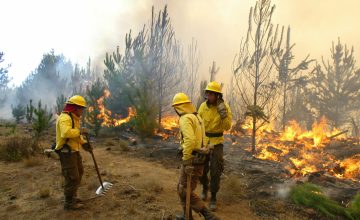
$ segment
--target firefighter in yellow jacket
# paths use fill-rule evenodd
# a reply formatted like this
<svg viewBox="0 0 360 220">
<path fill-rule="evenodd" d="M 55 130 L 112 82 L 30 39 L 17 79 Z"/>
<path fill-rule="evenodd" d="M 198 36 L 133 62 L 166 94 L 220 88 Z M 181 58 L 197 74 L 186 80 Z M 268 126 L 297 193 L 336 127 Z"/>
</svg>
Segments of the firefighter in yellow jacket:
<svg viewBox="0 0 360 220">
<path fill-rule="evenodd" d="M 80 119 L 84 109 L 86 108 L 86 100 L 81 96 L 75 95 L 67 101 L 64 109 L 57 119 L 56 126 L 56 145 L 55 150 L 58 154 L 60 158 L 62 173 L 65 179 L 64 190 L 65 201 L 64 206 L 64 210 L 74 210 L 83 208 L 84 206 L 81 202 L 81 200 L 76 197 L 78 188 L 82 179 L 83 171 L 82 159 L 79 151 L 81 147 L 87 151 L 91 150 L 90 145 L 86 142 L 82 136 L 83 134 L 87 134 L 87 128 L 80 128 Z"/>
<path fill-rule="evenodd" d="M 190 206 L 192 210 L 203 215 L 206 220 L 215 220 L 220 219 L 212 213 L 207 208 L 204 203 L 194 191 L 196 188 L 197 183 L 203 172 L 205 156 L 208 151 L 207 147 L 204 145 L 205 141 L 204 127 L 202 119 L 196 114 L 196 109 L 192 104 L 187 95 L 183 93 L 179 93 L 174 96 L 172 105 L 177 113 L 180 117 L 179 121 L 181 138 L 181 146 L 180 151 L 182 155 L 182 163 L 178 186 L 178 192 L 184 211 L 183 215 L 176 216 L 176 220 L 185 220 L 186 187 L 187 185 L 187 175 L 191 174 L 191 183 Z M 191 213 L 189 219 L 193 219 Z"/>
<path fill-rule="evenodd" d="M 201 196 L 202 200 L 206 200 L 209 189 L 211 193 L 210 206 L 210 210 L 214 211 L 217 207 L 216 202 L 217 200 L 216 195 L 220 188 L 220 178 L 224 168 L 223 151 L 223 143 L 224 141 L 223 132 L 231 128 L 232 114 L 229 106 L 224 101 L 222 96 L 221 85 L 217 82 L 211 82 L 206 86 L 205 92 L 207 100 L 199 107 L 198 113 L 204 122 L 206 135 L 206 142 L 212 148 L 211 152 L 206 161 L 202 178 L 200 180 L 203 186 L 203 190 Z M 208 171 L 210 171 L 210 188 L 209 185 Z"/>
</svg>

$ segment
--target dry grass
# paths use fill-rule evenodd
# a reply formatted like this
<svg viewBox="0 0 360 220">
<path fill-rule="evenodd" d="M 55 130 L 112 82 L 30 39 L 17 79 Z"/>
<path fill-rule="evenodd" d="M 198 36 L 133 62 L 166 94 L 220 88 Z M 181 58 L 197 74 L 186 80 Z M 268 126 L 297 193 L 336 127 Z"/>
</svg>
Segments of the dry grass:
<svg viewBox="0 0 360 220">
<path fill-rule="evenodd" d="M 128 142 L 125 141 L 120 139 L 118 145 L 119 143 L 120 150 L 125 152 L 130 151 L 129 145 Z"/>
<path fill-rule="evenodd" d="M 139 178 L 138 181 L 138 187 L 145 190 L 146 191 L 152 194 L 158 194 L 164 191 L 163 187 L 160 183 L 159 181 L 159 177 L 152 176 L 148 175 L 149 176 L 142 176 L 142 178 Z"/>
<path fill-rule="evenodd" d="M 19 136 L 15 135 L 7 138 L 0 144 L 0 159 L 3 160 L 13 162 L 19 161 L 23 159 L 24 158 L 28 158 L 32 155 L 33 155 L 40 150 L 40 148 L 37 142 L 30 137 Z"/>
<path fill-rule="evenodd" d="M 106 146 L 111 146 L 110 149 L 114 151 L 116 151 L 127 152 L 131 150 L 129 146 L 129 143 L 126 141 L 120 139 L 120 141 L 119 139 L 116 145 L 115 143 L 108 141 L 106 144 Z M 109 145 L 107 144 L 111 143 L 114 145 Z"/>
<path fill-rule="evenodd" d="M 134 203 L 130 203 L 126 208 L 127 208 L 126 211 L 126 212 L 129 216 L 133 216 L 137 214 L 137 208 L 135 204 Z"/>
<path fill-rule="evenodd" d="M 51 197 L 50 196 L 50 189 L 48 188 L 42 188 L 44 189 L 40 189 L 38 193 L 39 197 L 39 198 L 43 199 Z"/>
<path fill-rule="evenodd" d="M 87 189 L 90 191 L 94 191 L 100 186 L 99 181 L 92 181 L 88 183 L 87 184 Z"/>
<path fill-rule="evenodd" d="M 20 207 L 19 206 L 15 204 L 12 204 L 6 207 L 6 211 L 15 211 L 19 209 Z"/>
<path fill-rule="evenodd" d="M 225 202 L 231 202 L 229 203 L 235 202 L 241 199 L 242 196 L 245 195 L 245 187 L 240 178 L 236 176 L 231 175 L 221 182 L 221 188 L 220 192 Z"/>
<path fill-rule="evenodd" d="M 105 145 L 106 146 L 115 146 L 115 143 L 112 141 L 110 140 L 106 142 Z"/>
<path fill-rule="evenodd" d="M 134 173 L 130 173 L 129 176 L 132 178 L 140 177 L 140 173 L 136 172 L 132 172 Z"/>
<path fill-rule="evenodd" d="M 28 158 L 27 158 L 23 161 L 24 165 L 24 167 L 33 167 L 37 166 L 42 165 L 44 161 L 43 162 L 43 158 L 38 157 L 34 157 L 32 156 Z"/>
<path fill-rule="evenodd" d="M 14 135 L 16 133 L 17 129 L 17 125 L 9 122 L 0 122 L 0 136 L 5 136 Z"/>
</svg>

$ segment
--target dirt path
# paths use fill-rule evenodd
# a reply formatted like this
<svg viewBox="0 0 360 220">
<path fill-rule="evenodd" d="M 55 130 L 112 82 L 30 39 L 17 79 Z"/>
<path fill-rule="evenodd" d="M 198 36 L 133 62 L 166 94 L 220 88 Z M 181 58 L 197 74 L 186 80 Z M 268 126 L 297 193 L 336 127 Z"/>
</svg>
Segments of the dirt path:
<svg viewBox="0 0 360 220">
<path fill-rule="evenodd" d="M 64 212 L 62 206 L 62 188 L 63 180 L 60 172 L 59 161 L 53 158 L 39 157 L 26 162 L 12 163 L 0 163 L 0 219 L 117 219 L 174 219 L 174 213 L 180 212 L 180 207 L 176 191 L 178 169 L 174 168 L 166 168 L 158 163 L 136 158 L 127 153 L 108 151 L 101 147 L 95 150 L 101 172 L 104 180 L 114 183 L 113 187 L 106 196 L 87 202 L 87 209 L 79 211 Z M 220 201 L 218 214 L 221 219 L 229 220 L 244 219 L 259 219 L 250 210 L 248 201 L 231 198 L 225 192 L 219 195 Z M 85 173 L 79 193 L 79 197 L 86 198 L 93 196 L 96 189 L 99 185 L 95 173 L 90 156 L 86 152 L 82 152 L 84 163 Z"/>
</svg>

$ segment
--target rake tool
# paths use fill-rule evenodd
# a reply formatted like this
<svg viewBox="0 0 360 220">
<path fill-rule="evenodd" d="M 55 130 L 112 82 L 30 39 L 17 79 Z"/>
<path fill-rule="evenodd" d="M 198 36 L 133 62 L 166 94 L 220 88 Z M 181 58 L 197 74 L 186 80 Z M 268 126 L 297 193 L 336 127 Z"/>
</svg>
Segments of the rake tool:
<svg viewBox="0 0 360 220">
<path fill-rule="evenodd" d="M 94 164 L 98 177 L 100 184 L 101 184 L 96 191 L 96 194 L 99 195 L 103 195 L 111 188 L 113 184 L 109 182 L 103 182 L 99 171 L 98 167 L 93 151 L 91 147 L 90 148 L 91 150 L 89 151 L 92 157 Z M 86 135 L 86 139 L 88 144 L 90 145 L 90 143 L 88 135 Z"/>
</svg>

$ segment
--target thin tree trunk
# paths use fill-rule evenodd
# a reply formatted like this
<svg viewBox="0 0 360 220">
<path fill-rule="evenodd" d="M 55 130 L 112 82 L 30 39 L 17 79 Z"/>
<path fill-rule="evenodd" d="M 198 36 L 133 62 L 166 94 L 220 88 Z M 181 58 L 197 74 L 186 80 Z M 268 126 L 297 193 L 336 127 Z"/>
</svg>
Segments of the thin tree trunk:
<svg viewBox="0 0 360 220">
<path fill-rule="evenodd" d="M 283 131 L 285 131 L 286 119 L 286 103 L 287 105 L 286 100 L 287 102 L 286 97 L 286 81 L 284 84 L 283 99 L 283 118 L 282 123 Z"/>
<path fill-rule="evenodd" d="M 260 64 L 260 51 L 261 53 L 260 46 L 260 32 L 262 21 L 262 11 L 260 8 L 260 17 L 259 22 L 257 26 L 256 36 L 255 43 L 256 56 L 255 57 L 255 66 L 256 64 L 255 71 L 255 79 L 254 94 L 254 98 L 253 103 L 254 109 L 257 105 L 257 93 L 259 81 L 259 77 L 260 71 L 259 72 Z M 253 120 L 252 139 L 252 153 L 255 154 L 256 152 L 256 132 L 257 128 L 256 127 L 257 116 L 254 114 L 253 115 Z"/>
</svg>

